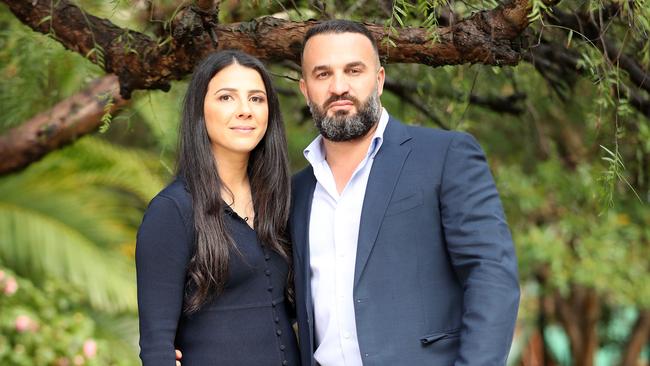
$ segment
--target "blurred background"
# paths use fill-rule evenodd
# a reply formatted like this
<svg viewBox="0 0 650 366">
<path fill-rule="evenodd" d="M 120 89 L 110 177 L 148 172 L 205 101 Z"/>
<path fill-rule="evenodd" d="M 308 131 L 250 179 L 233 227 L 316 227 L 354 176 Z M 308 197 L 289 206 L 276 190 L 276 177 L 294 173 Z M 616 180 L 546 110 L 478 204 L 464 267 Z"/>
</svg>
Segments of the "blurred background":
<svg viewBox="0 0 650 366">
<path fill-rule="evenodd" d="M 382 102 L 391 114 L 410 124 L 465 131 L 475 135 L 487 153 L 517 246 L 522 292 L 518 324 L 508 364 L 513 365 L 650 365 L 650 45 L 650 5 L 647 1 L 607 0 L 563 1 L 552 9 L 542 0 L 530 0 L 529 17 L 531 23 L 521 39 L 521 61 L 515 66 L 462 65 L 433 67 L 417 64 L 386 64 L 387 80 Z M 187 80 L 174 81 L 169 92 L 136 90 L 129 101 L 118 99 L 97 84 L 107 81 L 100 49 L 84 54 L 66 50 L 51 32 L 35 32 L 9 10 L 9 0 L 2 0 L 0 12 L 0 162 L 11 157 L 22 128 L 35 120 L 55 115 L 94 120 L 89 132 L 74 131 L 74 142 L 48 150 L 41 158 L 30 158 L 20 167 L 0 170 L 0 365 L 138 365 L 138 335 L 134 260 L 135 234 L 149 200 L 173 178 L 179 111 Z M 397 34 L 403 26 L 427 27 L 435 40 L 437 30 L 482 10 L 494 9 L 499 1 L 382 1 L 230 0 L 219 3 L 218 23 L 248 22 L 268 14 L 295 22 L 338 17 L 378 24 Z M 78 0 L 66 2 L 118 25 L 147 35 L 162 45 L 170 41 L 174 17 L 192 2 L 179 0 Z M 301 151 L 317 134 L 298 88 L 299 66 L 291 60 L 276 60 L 268 64 L 281 97 L 293 172 L 306 165 Z M 68 104 L 85 96 L 103 101 L 99 113 Z M 46 24 L 53 19 L 44 16 L 37 24 Z"/>
</svg>

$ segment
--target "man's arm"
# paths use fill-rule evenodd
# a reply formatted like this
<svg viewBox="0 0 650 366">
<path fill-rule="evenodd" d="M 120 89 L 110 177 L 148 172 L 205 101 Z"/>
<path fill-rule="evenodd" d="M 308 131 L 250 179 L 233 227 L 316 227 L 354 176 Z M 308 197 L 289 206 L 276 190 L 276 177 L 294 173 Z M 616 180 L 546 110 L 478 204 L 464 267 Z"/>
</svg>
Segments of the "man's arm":
<svg viewBox="0 0 650 366">
<path fill-rule="evenodd" d="M 467 134 L 459 133 L 453 139 L 448 149 L 443 172 L 440 196 L 443 228 L 452 265 L 463 287 L 463 310 L 460 348 L 456 366 L 505 365 L 511 343 L 518 310 L 519 290 L 516 259 L 512 241 L 497 191 L 483 152 L 474 138 Z"/>
</svg>

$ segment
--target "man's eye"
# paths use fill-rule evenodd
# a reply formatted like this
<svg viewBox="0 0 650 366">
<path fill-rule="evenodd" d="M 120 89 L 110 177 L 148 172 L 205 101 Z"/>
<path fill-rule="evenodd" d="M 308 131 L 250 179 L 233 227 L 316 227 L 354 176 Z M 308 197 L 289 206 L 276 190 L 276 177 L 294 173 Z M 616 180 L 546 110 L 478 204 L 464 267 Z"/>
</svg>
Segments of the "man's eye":
<svg viewBox="0 0 650 366">
<path fill-rule="evenodd" d="M 327 72 L 323 72 L 319 73 L 315 76 L 318 78 L 324 78 L 328 76 L 330 74 Z"/>
<path fill-rule="evenodd" d="M 354 75 L 362 73 L 361 72 L 361 70 L 359 69 L 351 69 L 350 68 L 349 73 Z"/>
</svg>

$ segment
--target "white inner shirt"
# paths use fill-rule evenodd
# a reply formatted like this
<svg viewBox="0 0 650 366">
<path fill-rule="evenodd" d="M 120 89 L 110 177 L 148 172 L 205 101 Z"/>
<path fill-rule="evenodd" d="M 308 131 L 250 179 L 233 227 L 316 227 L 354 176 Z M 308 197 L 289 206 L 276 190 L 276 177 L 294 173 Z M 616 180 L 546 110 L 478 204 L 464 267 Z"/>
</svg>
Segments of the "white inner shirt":
<svg viewBox="0 0 650 366">
<path fill-rule="evenodd" d="M 312 166 L 317 182 L 313 198 L 309 226 L 309 242 L 311 277 L 311 288 L 314 312 L 316 343 L 315 361 L 322 366 L 361 366 L 362 362 L 358 342 L 354 310 L 353 293 L 355 266 L 360 220 L 365 192 L 373 161 L 383 142 L 383 134 L 389 119 L 387 112 L 383 109 L 378 125 L 364 160 L 360 163 L 342 192 L 338 193 L 333 175 L 327 162 L 322 142 L 323 138 L 319 135 L 304 151 L 305 157 Z"/>
</svg>

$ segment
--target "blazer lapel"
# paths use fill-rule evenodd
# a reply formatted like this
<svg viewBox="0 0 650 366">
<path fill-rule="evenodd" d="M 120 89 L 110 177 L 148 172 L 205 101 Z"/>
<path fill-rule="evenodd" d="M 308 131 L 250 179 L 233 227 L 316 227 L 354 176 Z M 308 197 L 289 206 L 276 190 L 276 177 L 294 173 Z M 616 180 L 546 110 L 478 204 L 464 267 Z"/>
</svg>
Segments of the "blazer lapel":
<svg viewBox="0 0 650 366">
<path fill-rule="evenodd" d="M 309 167 L 304 171 L 299 174 L 299 178 L 294 181 L 293 191 L 294 193 L 291 226 L 292 236 L 296 257 L 294 260 L 295 275 L 301 277 L 302 290 L 307 315 L 308 341 L 302 340 L 303 344 L 313 355 L 314 339 L 313 306 L 311 292 L 309 245 L 309 227 L 313 196 L 316 184 L 316 180 L 313 174 L 313 168 Z M 313 356 L 311 359 L 313 364 Z"/>
<path fill-rule="evenodd" d="M 309 222 L 316 181 L 310 168 L 305 176 L 308 177 L 296 183 L 300 186 L 294 189 L 295 197 L 294 219 L 292 223 L 294 226 L 292 229 L 294 235 L 293 239 L 297 254 L 299 258 L 302 262 L 307 263 L 307 269 L 309 262 Z"/>
<path fill-rule="evenodd" d="M 375 243 L 384 215 L 405 161 L 411 150 L 406 141 L 411 140 L 404 125 L 391 117 L 384 133 L 384 140 L 374 160 L 368 180 L 362 209 L 357 248 L 357 253 L 355 266 L 354 285 L 356 287 Z"/>
</svg>

